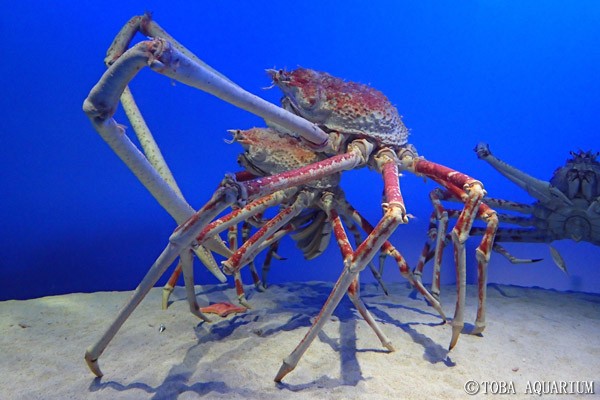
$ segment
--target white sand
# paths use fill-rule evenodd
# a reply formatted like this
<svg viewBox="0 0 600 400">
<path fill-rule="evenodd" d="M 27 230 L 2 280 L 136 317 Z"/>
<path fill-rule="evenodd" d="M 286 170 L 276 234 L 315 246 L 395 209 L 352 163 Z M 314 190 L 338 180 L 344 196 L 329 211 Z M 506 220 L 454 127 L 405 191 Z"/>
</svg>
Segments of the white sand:
<svg viewBox="0 0 600 400">
<path fill-rule="evenodd" d="M 447 352 L 451 329 L 449 325 L 441 325 L 433 310 L 419 297 L 413 298 L 405 284 L 390 284 L 391 295 L 386 297 L 372 284 L 363 287 L 363 298 L 396 348 L 396 352 L 386 353 L 366 323 L 360 317 L 345 298 L 336 313 L 293 372 L 279 385 L 272 382 L 282 360 L 305 334 L 310 317 L 316 314 L 330 289 L 331 284 L 311 282 L 273 286 L 265 293 L 255 293 L 249 289 L 253 309 L 244 314 L 215 320 L 212 324 L 201 323 L 188 312 L 182 287 L 174 292 L 175 301 L 167 311 L 160 310 L 161 289 L 154 289 L 118 334 L 99 361 L 105 376 L 96 380 L 83 362 L 84 351 L 97 337 L 129 295 L 123 292 L 66 295 L 23 301 L 0 302 L 0 399 L 187 399 L 199 397 L 237 399 L 302 399 L 465 398 L 464 386 L 467 381 L 503 381 L 513 386 L 518 395 L 506 398 L 533 398 L 525 395 L 528 381 L 594 381 L 596 394 L 600 392 L 600 295 L 565 293 L 538 289 L 491 285 L 489 289 L 488 326 L 482 337 L 462 335 L 455 350 Z M 234 291 L 223 286 L 197 287 L 200 303 L 234 300 Z M 442 299 L 447 313 L 451 315 L 454 303 L 454 287 L 444 287 Z M 467 316 L 472 323 L 476 296 L 474 287 L 469 287 Z M 491 397 L 480 393 L 476 398 Z M 160 323 L 167 329 L 159 332 Z M 595 398 L 598 394 L 581 397 Z"/>
</svg>

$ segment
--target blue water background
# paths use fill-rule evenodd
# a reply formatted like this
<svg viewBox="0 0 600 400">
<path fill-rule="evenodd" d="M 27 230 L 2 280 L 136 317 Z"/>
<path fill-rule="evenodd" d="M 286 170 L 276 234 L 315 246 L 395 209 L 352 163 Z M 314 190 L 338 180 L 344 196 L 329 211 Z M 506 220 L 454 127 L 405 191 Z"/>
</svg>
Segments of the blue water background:
<svg viewBox="0 0 600 400">
<path fill-rule="evenodd" d="M 263 69 L 309 67 L 370 85 L 384 92 L 400 111 L 411 132 L 410 140 L 427 159 L 456 168 L 483 181 L 491 196 L 529 203 L 534 200 L 476 157 L 473 148 L 480 141 L 487 141 L 496 155 L 536 177 L 546 180 L 568 158 L 569 150 L 600 150 L 598 122 L 600 113 L 600 4 L 595 1 L 478 1 L 447 2 L 419 1 L 299 1 L 295 2 L 239 1 L 109 1 L 11 2 L 4 5 L 0 18 L 3 57 L 0 67 L 2 130 L 0 142 L 0 222 L 0 299 L 22 299 L 54 294 L 134 288 L 166 243 L 176 225 L 93 130 L 81 108 L 83 100 L 104 71 L 103 57 L 115 34 L 131 16 L 152 10 L 155 20 L 201 58 L 246 89 L 276 103 L 280 99 L 277 90 L 262 90 L 271 84 Z M 130 85 L 188 201 L 195 207 L 202 206 L 225 173 L 237 170 L 238 145 L 226 145 L 227 129 L 263 126 L 263 122 L 253 115 L 145 69 Z M 567 262 L 571 274 L 565 275 L 553 264 L 546 244 L 510 244 L 505 246 L 519 257 L 545 258 L 534 265 L 512 265 L 496 253 L 491 257 L 489 282 L 593 292 L 600 292 L 600 248 L 567 240 L 555 243 Z M 401 226 L 391 240 L 414 267 L 424 241 L 431 206 L 427 195 L 434 185 L 407 174 L 401 182 L 408 211 L 416 217 L 406 226 Z M 289 240 L 284 240 L 280 253 L 289 259 L 274 262 L 270 281 L 335 280 L 343 266 L 334 242 L 322 257 L 307 263 Z M 374 171 L 363 170 L 345 173 L 342 184 L 350 201 L 374 223 L 380 217 L 381 179 Z M 474 239 L 469 240 L 468 281 L 475 282 Z M 445 283 L 455 282 L 451 254 L 447 251 L 443 277 Z M 401 281 L 395 265 L 387 261 L 385 280 Z M 218 282 L 196 265 L 197 283 Z M 117 121 L 127 123 L 121 110 L 117 111 Z M 363 281 L 373 280 L 366 271 Z"/>
</svg>

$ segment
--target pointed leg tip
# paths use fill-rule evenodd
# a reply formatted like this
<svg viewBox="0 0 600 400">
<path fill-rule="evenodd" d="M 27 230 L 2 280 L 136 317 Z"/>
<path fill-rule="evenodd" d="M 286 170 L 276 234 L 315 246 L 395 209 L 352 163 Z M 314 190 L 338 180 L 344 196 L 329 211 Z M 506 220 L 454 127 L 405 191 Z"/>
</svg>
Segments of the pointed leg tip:
<svg viewBox="0 0 600 400">
<path fill-rule="evenodd" d="M 103 376 L 103 374 L 100 369 L 99 367 L 98 360 L 92 358 L 92 357 L 88 350 L 85 355 L 85 360 L 88 366 L 88 367 L 91 371 L 95 375 L 99 378 Z"/>
<path fill-rule="evenodd" d="M 448 321 L 448 319 L 445 314 L 441 308 L 442 307 L 436 307 L 436 310 L 442 319 L 443 320 L 443 324 L 446 324 Z"/>
<path fill-rule="evenodd" d="M 449 346 L 448 350 L 451 351 L 456 345 L 460 336 L 463 326 L 462 324 L 458 325 L 453 325 L 452 328 L 452 337 Z"/>
<path fill-rule="evenodd" d="M 255 284 L 255 287 L 258 292 L 264 292 L 266 290 L 266 286 L 259 282 L 260 283 Z"/>
<path fill-rule="evenodd" d="M 448 351 L 452 351 L 455 346 L 457 342 L 457 339 L 452 338 L 450 343 L 448 347 Z"/>
<path fill-rule="evenodd" d="M 280 383 L 285 376 L 294 369 L 294 367 L 284 361 L 277 374 L 275 378 L 274 379 L 275 382 Z"/>
<path fill-rule="evenodd" d="M 476 324 L 472 331 L 471 332 L 472 335 L 481 335 L 483 331 L 484 331 L 486 326 L 485 324 L 481 325 Z"/>
<path fill-rule="evenodd" d="M 170 296 L 173 290 L 174 289 L 163 288 L 162 297 L 162 309 L 164 310 L 168 309 Z"/>
</svg>

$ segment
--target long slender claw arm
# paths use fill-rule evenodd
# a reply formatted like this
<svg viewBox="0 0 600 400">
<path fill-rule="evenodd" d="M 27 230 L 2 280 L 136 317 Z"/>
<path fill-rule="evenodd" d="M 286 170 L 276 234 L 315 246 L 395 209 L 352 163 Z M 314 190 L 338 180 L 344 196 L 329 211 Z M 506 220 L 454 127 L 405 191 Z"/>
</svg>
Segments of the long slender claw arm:
<svg viewBox="0 0 600 400">
<path fill-rule="evenodd" d="M 210 68 L 207 68 L 205 63 L 199 63 L 194 59 L 189 57 L 169 41 L 159 38 L 155 39 L 138 43 L 126 51 L 111 65 L 98 84 L 93 90 L 109 81 L 117 68 L 113 68 L 125 59 L 133 58 L 137 59 L 137 67 L 128 69 L 125 73 L 125 82 L 129 82 L 140 69 L 147 65 L 153 70 L 185 84 L 205 91 L 225 101 L 283 127 L 297 133 L 314 146 L 315 151 L 330 151 L 329 136 L 314 124 L 256 96 L 244 90 Z M 119 97 L 124 90 L 124 86 L 117 91 Z"/>
<path fill-rule="evenodd" d="M 543 200 L 547 204 L 554 203 L 556 208 L 566 205 L 572 205 L 572 201 L 563 193 L 548 182 L 537 179 L 519 170 L 494 156 L 491 152 L 488 145 L 484 143 L 479 143 L 475 148 L 478 158 L 482 159 L 488 163 L 496 170 L 537 199 Z"/>
</svg>

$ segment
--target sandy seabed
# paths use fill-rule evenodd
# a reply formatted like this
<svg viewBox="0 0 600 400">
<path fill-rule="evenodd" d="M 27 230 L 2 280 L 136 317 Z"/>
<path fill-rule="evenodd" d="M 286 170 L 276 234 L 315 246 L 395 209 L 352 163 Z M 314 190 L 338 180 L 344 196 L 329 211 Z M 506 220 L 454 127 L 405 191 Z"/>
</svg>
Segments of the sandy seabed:
<svg viewBox="0 0 600 400">
<path fill-rule="evenodd" d="M 131 292 L 105 292 L 56 296 L 23 301 L 0 302 L 0 399 L 192 399 L 197 397 L 227 399 L 424 399 L 488 398 L 504 388 L 515 393 L 504 398 L 539 398 L 528 391 L 566 382 L 572 390 L 589 390 L 590 384 L 595 393 L 577 396 L 583 398 L 600 398 L 600 295 L 498 285 L 489 285 L 488 326 L 482 336 L 462 335 L 455 349 L 447 351 L 451 333 L 451 325 L 441 325 L 436 312 L 402 283 L 389 284 L 390 295 L 386 296 L 373 284 L 363 285 L 361 294 L 368 307 L 396 348 L 392 353 L 385 351 L 372 331 L 346 298 L 295 369 L 279 385 L 272 381 L 283 360 L 301 339 L 333 286 L 329 283 L 309 282 L 271 286 L 264 294 L 248 289 L 252 309 L 245 313 L 214 319 L 213 323 L 202 323 L 188 312 L 184 288 L 177 287 L 169 310 L 160 310 L 161 288 L 154 288 L 122 328 L 99 360 L 105 377 L 95 379 L 83 361 L 84 350 L 96 340 Z M 224 301 L 235 302 L 235 292 L 223 285 L 196 287 L 200 304 Z M 450 317 L 454 306 L 455 287 L 447 286 L 442 288 L 442 302 Z M 468 287 L 466 317 L 472 323 L 476 304 L 476 288 Z M 474 380 L 480 389 L 476 396 L 467 396 L 464 385 Z M 543 398 L 573 398 L 573 395 L 544 395 Z"/>
</svg>

